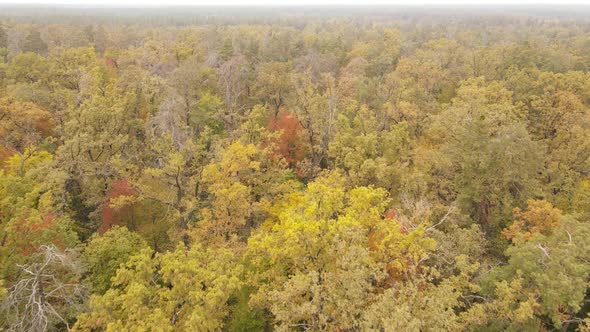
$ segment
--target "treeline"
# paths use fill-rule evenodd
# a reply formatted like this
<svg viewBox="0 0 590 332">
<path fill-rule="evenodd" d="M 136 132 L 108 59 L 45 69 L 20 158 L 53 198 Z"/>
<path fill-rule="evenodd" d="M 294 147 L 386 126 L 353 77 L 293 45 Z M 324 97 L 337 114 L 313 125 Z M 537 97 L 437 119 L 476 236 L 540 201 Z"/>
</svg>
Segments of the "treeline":
<svg viewBox="0 0 590 332">
<path fill-rule="evenodd" d="M 489 331 L 588 330 L 590 254 L 590 20 L 507 15 L 419 14 L 396 16 L 283 16 L 223 24 L 122 24 L 88 20 L 83 24 L 4 20 L 0 34 L 0 329 L 19 331 L 291 331 Z"/>
</svg>

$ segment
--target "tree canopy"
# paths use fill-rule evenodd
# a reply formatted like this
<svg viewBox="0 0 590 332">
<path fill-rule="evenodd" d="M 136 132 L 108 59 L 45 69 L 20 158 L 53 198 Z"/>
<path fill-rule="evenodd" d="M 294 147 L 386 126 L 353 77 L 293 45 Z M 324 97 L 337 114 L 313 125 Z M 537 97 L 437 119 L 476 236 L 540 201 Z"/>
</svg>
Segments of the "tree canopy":
<svg viewBox="0 0 590 332">
<path fill-rule="evenodd" d="M 43 8 L 0 5 L 0 331 L 590 331 L 590 13 L 586 7 L 516 7 L 509 13 L 499 8 L 374 7 L 212 8 Z"/>
</svg>

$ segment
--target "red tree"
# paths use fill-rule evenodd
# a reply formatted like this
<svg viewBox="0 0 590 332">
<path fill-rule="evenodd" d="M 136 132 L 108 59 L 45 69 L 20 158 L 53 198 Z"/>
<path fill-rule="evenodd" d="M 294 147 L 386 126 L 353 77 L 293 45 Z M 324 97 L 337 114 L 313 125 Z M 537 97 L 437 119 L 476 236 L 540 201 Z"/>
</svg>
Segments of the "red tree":
<svg viewBox="0 0 590 332">
<path fill-rule="evenodd" d="M 115 225 L 123 225 L 127 223 L 132 213 L 132 206 L 114 207 L 111 206 L 112 201 L 117 198 L 123 196 L 136 196 L 137 193 L 130 183 L 124 180 L 112 182 L 111 186 L 107 192 L 101 212 L 101 223 L 98 230 L 101 234 L 105 232 Z"/>
<path fill-rule="evenodd" d="M 305 151 L 301 136 L 302 127 L 298 119 L 287 111 L 283 111 L 276 116 L 272 118 L 266 128 L 272 132 L 280 131 L 281 133 L 279 137 L 273 141 L 277 149 L 276 148 L 277 153 L 285 159 L 289 165 L 289 167 L 293 167 L 295 164 L 303 159 L 305 155 Z"/>
</svg>

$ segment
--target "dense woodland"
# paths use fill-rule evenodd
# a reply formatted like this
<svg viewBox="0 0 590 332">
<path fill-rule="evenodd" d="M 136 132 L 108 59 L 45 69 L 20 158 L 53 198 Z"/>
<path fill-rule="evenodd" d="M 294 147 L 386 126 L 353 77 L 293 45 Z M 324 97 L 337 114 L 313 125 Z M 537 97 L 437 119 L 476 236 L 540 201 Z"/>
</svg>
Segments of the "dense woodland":
<svg viewBox="0 0 590 332">
<path fill-rule="evenodd" d="M 328 11 L 278 9 L 242 14 L 157 13 L 144 17 L 102 9 L 58 12 L 10 9 L 0 17 L 0 331 L 590 331 L 590 12 L 543 14 L 421 10 L 376 12 Z"/>
</svg>

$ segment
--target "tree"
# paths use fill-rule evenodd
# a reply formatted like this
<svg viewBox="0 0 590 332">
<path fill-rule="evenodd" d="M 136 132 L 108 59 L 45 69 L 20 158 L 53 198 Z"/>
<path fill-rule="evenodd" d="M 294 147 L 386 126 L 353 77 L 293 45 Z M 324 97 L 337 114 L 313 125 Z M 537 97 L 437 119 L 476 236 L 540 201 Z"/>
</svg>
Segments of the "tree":
<svg viewBox="0 0 590 332">
<path fill-rule="evenodd" d="M 348 191 L 344 189 L 344 178 L 337 174 L 332 174 L 307 185 L 307 191 L 295 193 L 275 206 L 273 218 L 249 239 L 246 256 L 249 263 L 254 269 L 253 282 L 258 289 L 249 302 L 255 307 L 261 306 L 272 312 L 277 329 L 296 327 L 314 330 L 339 329 L 358 329 L 362 326 L 359 317 L 365 308 L 383 288 L 391 287 L 399 281 L 418 273 L 422 261 L 433 247 L 434 242 L 424 234 L 424 229 L 420 227 L 405 230 L 399 223 L 384 216 L 388 202 L 385 191 L 366 187 L 359 187 Z"/>
<path fill-rule="evenodd" d="M 52 90 L 59 90 L 60 87 L 71 93 L 77 94 L 87 87 L 87 83 L 83 79 L 95 68 L 97 61 L 96 53 L 92 47 L 78 47 L 76 48 L 58 48 L 51 51 L 46 61 L 48 68 L 45 74 L 52 85 Z M 70 100 L 63 100 L 62 103 Z M 68 97 L 64 96 L 62 98 L 66 99 Z"/>
<path fill-rule="evenodd" d="M 272 132 L 279 132 L 281 136 L 273 140 L 278 154 L 283 157 L 291 168 L 295 167 L 295 165 L 305 157 L 305 146 L 303 140 L 301 131 L 303 129 L 297 118 L 287 112 L 281 112 L 278 117 L 273 117 L 267 126 L 268 130 Z"/>
<path fill-rule="evenodd" d="M 53 126 L 53 120 L 50 113 L 34 104 L 25 102 L 23 103 L 11 98 L 0 98 L 0 143 L 4 148 L 17 154 L 20 160 L 18 173 L 20 176 L 24 175 L 25 163 L 28 159 L 35 155 L 44 139 L 51 135 Z"/>
<path fill-rule="evenodd" d="M 590 83 L 590 79 L 586 76 L 575 72 L 565 74 L 540 73 L 526 93 L 528 99 L 524 101 L 530 104 L 528 115 L 529 126 L 532 136 L 547 147 L 546 165 L 543 180 L 547 183 L 549 188 L 548 193 L 551 200 L 556 206 L 566 211 L 571 209 L 574 183 L 581 180 L 583 175 L 589 171 L 587 160 L 590 155 L 590 145 L 588 144 L 590 120 L 587 103 L 584 103 L 586 86 Z"/>
<path fill-rule="evenodd" d="M 172 75 L 170 84 L 174 89 L 180 99 L 178 105 L 173 106 L 178 108 L 185 125 L 197 134 L 203 130 L 201 122 L 192 123 L 191 119 L 197 119 L 200 117 L 211 117 L 211 114 L 202 114 L 197 109 L 197 105 L 203 97 L 211 94 L 216 84 L 213 69 L 203 64 L 197 62 L 196 58 L 191 58 L 182 63 Z M 203 122 L 207 123 L 207 118 Z"/>
<path fill-rule="evenodd" d="M 291 96 L 293 105 L 292 112 L 297 118 L 303 128 L 306 135 L 306 140 L 308 153 L 306 164 L 299 166 L 304 169 L 301 172 L 309 179 L 313 179 L 321 169 L 327 168 L 328 160 L 328 149 L 335 130 L 337 116 L 337 112 L 339 107 L 339 98 L 334 79 L 330 76 L 323 77 L 324 81 L 325 89 L 319 84 L 313 83 L 310 77 L 305 73 L 293 74 L 292 80 L 294 88 Z"/>
<path fill-rule="evenodd" d="M 257 71 L 255 86 L 256 96 L 265 104 L 272 108 L 274 116 L 277 116 L 280 110 L 284 104 L 290 92 L 291 86 L 289 78 L 292 68 L 292 64 L 289 62 L 270 62 L 261 64 Z"/>
<path fill-rule="evenodd" d="M 142 237 L 135 233 L 129 231 L 124 227 L 114 227 L 102 235 L 94 234 L 89 240 L 84 249 L 82 257 L 82 263 L 87 272 L 87 276 L 86 280 L 95 294 L 104 294 L 111 286 L 111 280 L 115 275 L 121 264 L 126 263 L 129 258 L 138 254 L 147 247 L 147 243 Z"/>
<path fill-rule="evenodd" d="M 472 281 L 472 276 L 478 268 L 478 264 L 472 265 L 467 262 L 467 256 L 462 255 L 457 257 L 457 262 L 453 267 L 460 272 L 456 275 L 434 282 L 432 280 L 436 274 L 416 277 L 401 284 L 386 290 L 377 297 L 376 301 L 368 306 L 363 314 L 363 330 L 372 331 L 426 330 L 463 330 L 468 328 L 463 316 L 468 306 L 466 295 L 479 289 Z"/>
<path fill-rule="evenodd" d="M 7 290 L 3 287 L 4 285 L 4 280 L 0 280 L 0 301 L 1 303 L 4 299 L 7 293 Z"/>
<path fill-rule="evenodd" d="M 127 263 L 118 270 L 116 276 L 112 279 L 113 285 L 105 294 L 91 297 L 88 313 L 81 314 L 73 330 L 134 330 L 155 328 L 162 331 L 186 330 L 209 331 L 223 329 L 224 321 L 229 312 L 228 302 L 232 295 L 240 286 L 239 276 L 241 269 L 230 250 L 207 248 L 195 242 L 190 250 L 181 246 L 169 253 L 155 254 L 151 249 L 144 249 L 138 254 L 130 258 Z"/>
<path fill-rule="evenodd" d="M 48 47 L 44 40 L 42 39 L 41 34 L 38 29 L 32 29 L 27 36 L 22 47 L 23 52 L 31 52 L 43 55 L 48 51 Z"/>
<path fill-rule="evenodd" d="M 3 26 L 0 26 L 0 49 L 4 48 L 8 48 L 8 36 Z"/>
<path fill-rule="evenodd" d="M 97 52 L 97 53 L 102 54 L 106 51 L 108 43 L 107 36 L 107 34 L 103 25 L 98 25 L 95 31 L 94 32 L 94 47 Z"/>
<path fill-rule="evenodd" d="M 203 208 L 199 212 L 202 219 L 195 224 L 194 233 L 200 240 L 209 243 L 227 243 L 235 245 L 247 237 L 251 230 L 259 225 L 266 217 L 268 208 L 273 201 L 294 190 L 295 185 L 289 172 L 285 169 L 281 159 L 275 160 L 267 157 L 271 151 L 253 143 L 246 144 L 241 141 L 237 141 L 224 148 L 215 159 L 203 169 L 202 179 L 203 193 L 207 193 L 210 198 L 210 205 Z"/>
<path fill-rule="evenodd" d="M 42 246 L 39 254 L 35 256 L 31 264 L 19 267 L 22 271 L 22 277 L 13 285 L 9 288 L 7 297 L 2 302 L 2 311 L 8 328 L 15 331 L 45 331 L 49 329 L 65 329 L 69 331 L 73 319 L 80 308 L 85 296 L 82 287 L 79 283 L 80 275 L 80 269 L 75 258 L 74 253 L 70 251 L 62 252 L 53 246 Z"/>
<path fill-rule="evenodd" d="M 160 229 L 157 233 L 164 229 L 173 240 L 183 239 L 187 243 L 188 237 L 186 232 L 189 226 L 194 219 L 199 208 L 198 199 L 202 192 L 203 178 L 203 170 L 208 159 L 208 150 L 211 136 L 204 134 L 200 137 L 200 141 L 196 144 L 191 140 L 187 140 L 181 147 L 175 146 L 169 134 L 165 134 L 158 138 L 155 138 L 148 150 L 151 158 L 147 158 L 146 163 L 139 168 L 120 165 L 120 171 L 129 181 L 137 195 L 131 200 L 123 203 L 134 203 L 130 207 L 133 211 L 151 206 L 156 208 L 157 213 L 148 213 L 145 220 Z M 152 228 L 152 234 L 145 234 L 149 236 L 156 234 Z"/>
<path fill-rule="evenodd" d="M 401 47 L 401 32 L 396 29 L 386 28 L 372 36 L 357 42 L 349 53 L 349 57 L 362 57 L 367 60 L 369 64 L 367 68 L 367 72 L 369 76 L 382 76 L 390 70 L 398 59 Z"/>
<path fill-rule="evenodd" d="M 8 37 L 5 30 L 1 25 L 0 27 L 0 63 L 5 63 L 9 52 L 8 49 Z"/>
<path fill-rule="evenodd" d="M 407 124 L 404 122 L 391 126 L 382 127 L 377 114 L 366 107 L 362 107 L 357 111 L 352 111 L 350 117 L 341 114 L 338 119 L 336 132 L 329 148 L 329 154 L 333 161 L 334 167 L 344 170 L 348 175 L 352 186 L 359 185 L 363 186 L 374 185 L 386 189 L 392 193 L 400 192 L 405 174 L 409 171 L 407 166 L 409 162 L 412 145 L 407 128 Z"/>
<path fill-rule="evenodd" d="M 102 205 L 101 210 L 101 216 L 100 224 L 97 230 L 101 235 L 112 228 L 121 226 L 127 228 L 131 231 L 137 233 L 147 241 L 149 245 L 157 251 L 160 251 L 168 248 L 170 244 L 170 231 L 176 226 L 168 219 L 171 217 L 165 210 L 166 208 L 159 202 L 151 200 L 144 196 L 141 196 L 137 188 L 128 181 L 121 180 L 112 182 L 105 196 L 105 200 Z"/>
<path fill-rule="evenodd" d="M 46 77 L 49 70 L 47 60 L 40 55 L 35 53 L 23 53 L 25 54 L 20 54 L 11 59 L 6 71 L 7 76 L 16 82 L 20 82 L 32 84 L 37 83 L 42 83 Z"/>
<path fill-rule="evenodd" d="M 224 126 L 228 131 L 236 128 L 244 121 L 245 113 L 247 109 L 247 95 L 249 90 L 248 79 L 252 71 L 248 68 L 248 64 L 244 58 L 239 56 L 234 56 L 222 64 L 218 70 L 219 80 L 219 88 L 223 97 L 224 103 L 224 108 L 226 112 L 223 116 Z"/>
<path fill-rule="evenodd" d="M 534 318 L 534 310 L 537 305 L 534 298 L 523 292 L 523 282 L 522 278 L 516 278 L 510 281 L 502 280 L 495 283 L 493 292 L 487 302 L 474 304 L 469 311 L 463 314 L 463 318 L 467 326 L 475 330 L 477 329 L 521 331 L 522 330 L 537 330 L 541 329 L 541 325 L 539 321 Z"/>
<path fill-rule="evenodd" d="M 559 227 L 559 223 L 561 218 L 561 211 L 555 208 L 549 203 L 545 201 L 535 200 L 528 200 L 527 210 L 523 212 L 518 208 L 514 208 L 513 213 L 516 219 L 508 228 L 504 229 L 503 234 L 514 242 L 526 241 L 536 234 L 540 234 L 549 235 L 555 228 Z"/>
<path fill-rule="evenodd" d="M 143 131 L 140 125 L 141 119 L 137 118 L 134 110 L 130 105 L 134 95 L 132 91 L 122 91 L 113 78 L 104 67 L 94 67 L 91 75 L 86 77 L 86 86 L 81 93 L 81 101 L 67 111 L 67 117 L 61 127 L 63 132 L 61 137 L 62 142 L 57 149 L 55 160 L 59 167 L 54 168 L 53 187 L 61 208 L 72 212 L 84 237 L 89 236 L 98 224 L 97 219 L 99 210 L 110 183 L 118 178 L 117 163 L 125 163 L 140 151 L 138 143 Z"/>
<path fill-rule="evenodd" d="M 584 218 L 590 217 L 590 181 L 587 180 L 583 180 L 577 183 L 574 193 L 573 200 L 573 211 L 580 214 Z"/>
<path fill-rule="evenodd" d="M 440 152 L 442 158 L 448 158 L 451 164 L 452 189 L 456 192 L 455 198 L 463 209 L 482 225 L 487 233 L 496 232 L 505 225 L 511 208 L 523 203 L 538 187 L 537 176 L 542 153 L 541 148 L 532 140 L 523 124 L 519 120 L 519 110 L 511 104 L 511 93 L 496 83 L 487 85 L 480 79 L 473 79 L 465 82 L 457 91 L 457 96 L 450 107 L 439 115 L 435 124 L 437 135 L 432 138 L 446 141 Z"/>
<path fill-rule="evenodd" d="M 79 242 L 73 227 L 73 220 L 66 214 L 62 213 L 52 205 L 52 192 L 46 188 L 44 183 L 51 159 L 45 159 L 35 160 L 36 157 L 31 158 L 27 166 L 27 172 L 22 176 L 17 175 L 20 162 L 17 157 L 9 159 L 8 172 L 0 169 L 0 276 L 8 282 L 13 282 L 18 274 L 17 264 L 28 264 L 31 257 L 37 254 L 41 245 L 54 245 L 62 250 L 74 246 Z"/>
<path fill-rule="evenodd" d="M 15 214 L 4 226 L 3 230 L 4 234 L 2 242 L 3 249 L 9 249 L 11 253 L 3 258 L 9 258 L 13 255 L 28 256 L 36 253 L 40 245 L 53 245 L 63 249 L 67 248 L 74 245 L 78 242 L 78 238 L 73 231 L 72 222 L 67 216 L 59 215 L 52 211 L 42 207 L 36 208 L 24 206 L 18 206 Z M 40 200 L 46 200 L 48 197 L 35 197 Z M 34 192 L 29 195 L 34 196 Z"/>
<path fill-rule="evenodd" d="M 231 39 L 225 39 L 221 48 L 219 52 L 221 57 L 223 61 L 227 61 L 228 60 L 233 56 L 234 52 L 233 48 L 232 41 Z"/>
<path fill-rule="evenodd" d="M 534 233 L 526 240 L 515 243 L 506 249 L 505 253 L 508 258 L 508 264 L 496 269 L 482 280 L 482 292 L 484 297 L 496 293 L 491 297 L 493 301 L 501 300 L 503 293 L 510 292 L 510 296 L 503 305 L 510 305 L 505 309 L 500 309 L 498 314 L 488 314 L 484 322 L 503 328 L 522 328 L 522 324 L 531 324 L 537 328 L 543 324 L 550 328 L 567 328 L 582 307 L 588 287 L 587 278 L 590 272 L 590 268 L 585 259 L 589 254 L 590 247 L 585 240 L 590 234 L 590 228 L 586 222 L 581 222 L 570 216 L 563 216 L 550 234 Z M 534 205 L 526 212 L 529 219 L 538 216 Z M 491 301 L 489 306 L 500 307 Z"/>
</svg>

